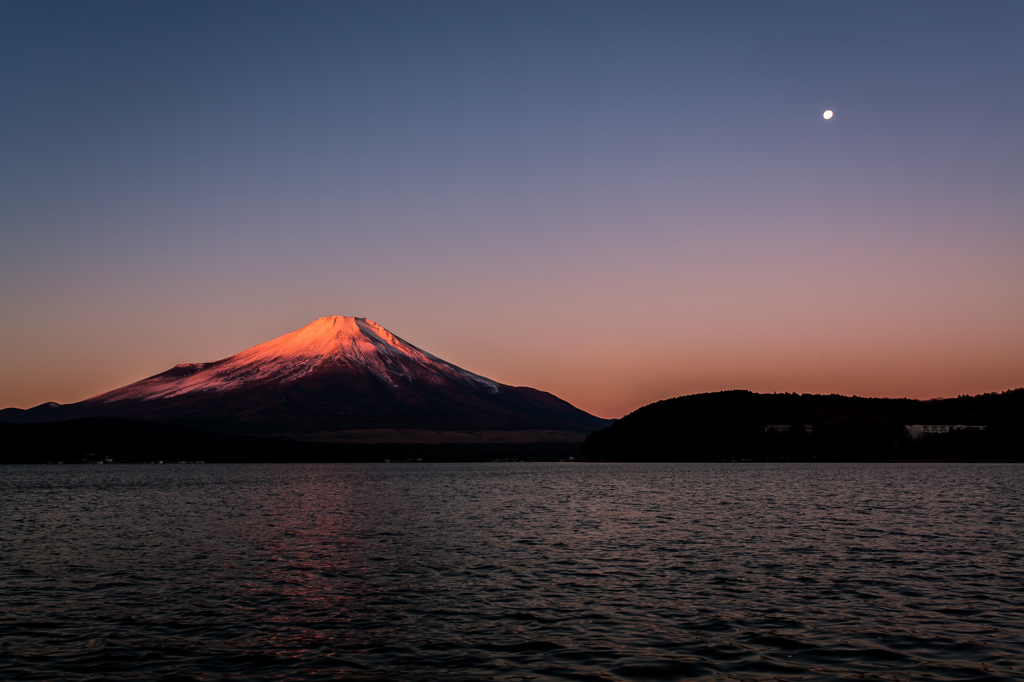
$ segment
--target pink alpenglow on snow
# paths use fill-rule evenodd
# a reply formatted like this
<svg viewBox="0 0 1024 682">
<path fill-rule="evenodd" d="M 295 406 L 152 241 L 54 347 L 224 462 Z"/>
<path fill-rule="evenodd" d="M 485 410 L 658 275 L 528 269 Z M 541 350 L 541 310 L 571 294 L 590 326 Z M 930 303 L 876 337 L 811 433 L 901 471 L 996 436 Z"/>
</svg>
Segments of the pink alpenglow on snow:
<svg viewBox="0 0 1024 682">
<path fill-rule="evenodd" d="M 319 319 L 302 328 L 216 362 L 181 364 L 164 373 L 94 397 L 89 401 L 106 403 L 128 399 L 145 400 L 173 397 L 196 391 L 231 391 L 252 383 L 293 382 L 317 371 L 339 366 L 364 368 L 388 384 L 395 385 L 396 380 L 420 378 L 435 385 L 444 380 L 473 383 L 494 392 L 499 391 L 496 383 L 437 358 L 396 336 L 375 322 L 359 317 L 330 316 Z"/>
<path fill-rule="evenodd" d="M 501 384 L 453 365 L 405 341 L 378 324 L 365 318 L 333 316 L 321 318 L 302 328 L 229 357 L 213 362 L 180 364 L 164 372 L 74 404 L 0 411 L 0 421 L 51 422 L 84 417 L 110 417 L 179 424 L 217 431 L 281 435 L 302 433 L 303 437 L 366 429 L 462 431 L 494 430 L 588 432 L 608 424 L 545 391 Z"/>
</svg>

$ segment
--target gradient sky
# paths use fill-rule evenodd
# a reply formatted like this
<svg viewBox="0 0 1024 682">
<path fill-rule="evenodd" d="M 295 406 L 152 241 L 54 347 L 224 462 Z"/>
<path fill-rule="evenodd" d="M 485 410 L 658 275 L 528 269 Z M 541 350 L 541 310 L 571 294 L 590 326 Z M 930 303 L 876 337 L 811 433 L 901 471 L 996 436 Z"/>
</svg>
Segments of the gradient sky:
<svg viewBox="0 0 1024 682">
<path fill-rule="evenodd" d="M 316 3 L 58 2 L 0 0 L 0 407 L 80 400 L 185 362 L 217 360 L 331 314 L 365 316 L 431 353 L 501 382 L 546 389 L 597 415 L 615 418 L 655 399 L 731 388 L 926 398 L 1024 387 L 1024 2 L 557 2 Z"/>
</svg>

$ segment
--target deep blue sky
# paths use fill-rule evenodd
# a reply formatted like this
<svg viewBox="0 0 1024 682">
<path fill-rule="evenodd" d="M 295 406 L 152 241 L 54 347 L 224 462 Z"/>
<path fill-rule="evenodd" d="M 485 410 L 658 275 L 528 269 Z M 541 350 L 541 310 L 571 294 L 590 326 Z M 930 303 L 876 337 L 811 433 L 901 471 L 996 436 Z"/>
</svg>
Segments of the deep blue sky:
<svg viewBox="0 0 1024 682">
<path fill-rule="evenodd" d="M 1024 382 L 1024 2 L 594 3 L 376 3 L 0 2 L 0 406 L 77 400 L 182 362 L 217 359 L 330 314 L 367 316 L 428 351 L 500 381 L 548 389 L 602 416 L 617 416 L 651 400 L 694 391 L 733 388 L 926 396 L 1008 389 Z"/>
</svg>

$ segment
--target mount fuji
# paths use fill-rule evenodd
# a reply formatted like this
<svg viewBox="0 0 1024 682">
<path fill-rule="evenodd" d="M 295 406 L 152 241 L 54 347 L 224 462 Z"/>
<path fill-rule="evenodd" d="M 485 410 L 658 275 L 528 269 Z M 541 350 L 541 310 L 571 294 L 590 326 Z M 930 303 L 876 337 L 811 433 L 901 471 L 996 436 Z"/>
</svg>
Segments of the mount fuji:
<svg viewBox="0 0 1024 682">
<path fill-rule="evenodd" d="M 52 422 L 85 417 L 110 417 L 185 425 L 219 432 L 264 434 L 305 439 L 371 430 L 454 431 L 525 431 L 590 432 L 608 425 L 609 421 L 595 417 L 544 391 L 501 384 L 453 365 L 401 339 L 378 324 L 365 318 L 333 316 L 318 319 L 305 327 L 232 356 L 212 362 L 178 365 L 164 372 L 77 403 L 62 405 L 48 403 L 26 410 L 11 408 L 0 411 L 0 421 L 21 423 Z"/>
</svg>

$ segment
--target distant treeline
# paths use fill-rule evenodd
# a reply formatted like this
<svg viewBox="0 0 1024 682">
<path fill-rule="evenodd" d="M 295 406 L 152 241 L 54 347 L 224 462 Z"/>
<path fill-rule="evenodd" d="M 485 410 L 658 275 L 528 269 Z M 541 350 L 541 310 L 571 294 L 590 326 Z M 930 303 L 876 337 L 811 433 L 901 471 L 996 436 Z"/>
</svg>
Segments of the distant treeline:
<svg viewBox="0 0 1024 682">
<path fill-rule="evenodd" d="M 1024 388 L 1004 392 L 925 401 L 808 394 L 761 394 L 740 390 L 684 396 L 655 403 L 639 409 L 611 425 L 588 436 L 580 454 L 589 460 L 628 461 L 847 461 L 953 460 L 958 461 L 1024 461 Z M 969 429 L 912 440 L 904 427 L 913 424 L 986 426 L 985 430 Z M 795 425 L 789 429 L 770 429 L 768 425 Z"/>
<path fill-rule="evenodd" d="M 503 443 L 426 445 L 416 444 L 373 444 L 310 442 L 204 431 L 182 426 L 134 420 L 102 418 L 84 418 L 60 422 L 33 424 L 0 424 L 0 464 L 23 464 L 57 462 L 70 464 L 98 462 L 109 458 L 116 463 L 198 461 L 210 463 L 307 462 L 395 462 L 414 461 L 433 462 L 488 461 L 505 459 L 550 461 L 579 456 L 579 443 Z"/>
<path fill-rule="evenodd" d="M 82 462 L 109 459 L 119 462 L 173 461 L 240 462 L 286 462 L 481 461 L 497 459 L 557 460 L 575 457 L 590 461 L 961 461 L 1024 462 L 1024 388 L 1000 393 L 925 401 L 804 394 L 758 394 L 743 390 L 685 396 L 649 405 L 588 436 L 582 447 L 573 443 L 460 444 L 430 445 L 325 443 L 210 432 L 183 426 L 122 419 L 88 418 L 41 424 L 0 424 L 0 463 Z M 986 430 L 967 430 L 910 440 L 904 427 L 911 424 L 985 426 Z M 765 428 L 783 424 L 792 428 Z"/>
</svg>

